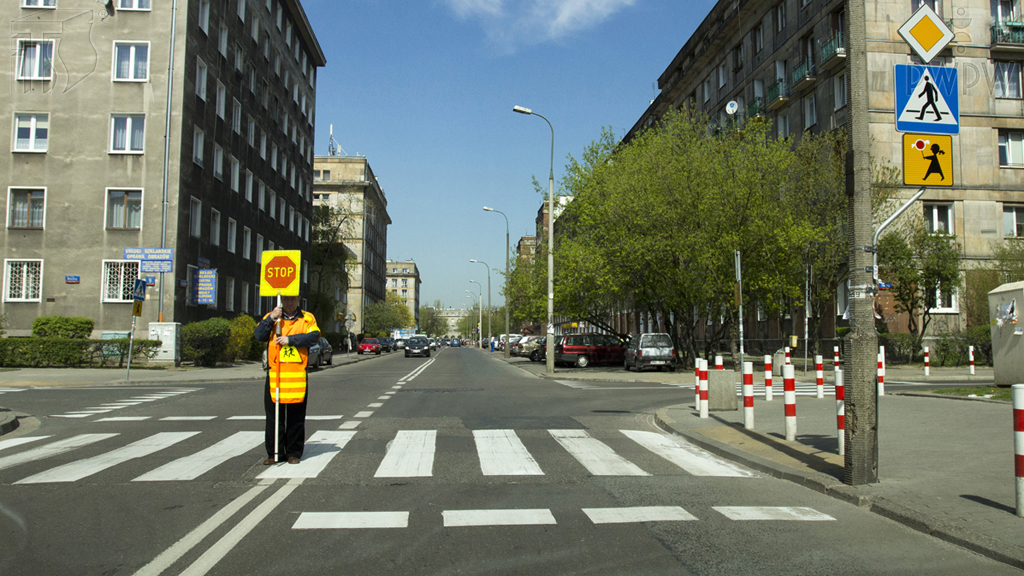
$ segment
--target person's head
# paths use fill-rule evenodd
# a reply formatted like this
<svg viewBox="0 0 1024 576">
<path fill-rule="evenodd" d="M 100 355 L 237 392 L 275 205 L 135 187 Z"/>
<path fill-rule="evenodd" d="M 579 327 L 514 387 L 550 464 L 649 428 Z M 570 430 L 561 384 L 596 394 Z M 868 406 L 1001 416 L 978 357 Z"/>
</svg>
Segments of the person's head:
<svg viewBox="0 0 1024 576">
<path fill-rule="evenodd" d="M 941 150 L 941 149 L 940 145 L 936 143 L 937 144 L 932 144 L 931 149 L 931 150 L 933 154 L 938 154 Z"/>
<path fill-rule="evenodd" d="M 282 296 L 282 307 L 285 313 L 289 314 L 293 314 L 299 306 L 300 298 L 297 296 Z"/>
</svg>

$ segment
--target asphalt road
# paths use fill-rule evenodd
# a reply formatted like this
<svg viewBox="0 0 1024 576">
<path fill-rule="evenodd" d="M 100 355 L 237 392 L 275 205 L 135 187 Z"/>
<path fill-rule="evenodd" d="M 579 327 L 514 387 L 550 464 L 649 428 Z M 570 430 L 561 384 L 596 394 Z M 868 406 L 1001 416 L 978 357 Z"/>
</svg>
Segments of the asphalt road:
<svg viewBox="0 0 1024 576">
<path fill-rule="evenodd" d="M 692 400 L 692 392 L 668 384 L 610 383 L 587 387 L 537 378 L 473 349 L 444 349 L 429 359 L 405 359 L 400 354 L 311 374 L 306 453 L 301 464 L 262 467 L 262 387 L 258 384 L 31 389 L 3 396 L 3 404 L 37 418 L 0 440 L 0 575 L 324 574 L 1017 574 L 1014 570 L 839 501 L 718 459 L 653 426 L 655 408 Z"/>
</svg>

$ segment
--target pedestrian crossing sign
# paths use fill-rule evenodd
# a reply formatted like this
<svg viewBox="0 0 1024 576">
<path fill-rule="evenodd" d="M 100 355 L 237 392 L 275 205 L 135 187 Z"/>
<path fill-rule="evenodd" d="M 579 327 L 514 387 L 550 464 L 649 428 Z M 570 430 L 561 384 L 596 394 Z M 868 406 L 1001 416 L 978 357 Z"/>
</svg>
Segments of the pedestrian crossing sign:
<svg viewBox="0 0 1024 576">
<path fill-rule="evenodd" d="M 909 186 L 953 187 L 953 177 L 952 137 L 943 135 L 903 134 L 903 165 L 904 183 Z"/>
<path fill-rule="evenodd" d="M 897 64 L 894 71 L 896 127 L 896 131 L 923 134 L 950 135 L 959 134 L 959 91 L 958 72 L 956 68 Z"/>
</svg>

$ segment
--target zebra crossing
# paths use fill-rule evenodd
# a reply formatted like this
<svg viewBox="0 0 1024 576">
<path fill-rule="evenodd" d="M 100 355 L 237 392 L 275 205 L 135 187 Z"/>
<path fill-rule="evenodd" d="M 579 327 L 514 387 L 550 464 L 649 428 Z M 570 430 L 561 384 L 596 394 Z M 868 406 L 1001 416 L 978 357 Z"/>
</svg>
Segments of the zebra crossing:
<svg viewBox="0 0 1024 576">
<path fill-rule="evenodd" d="M 0 387 L 0 395 L 7 393 L 12 393 L 21 392 L 27 389 L 23 388 Z"/>
<path fill-rule="evenodd" d="M 64 439 L 46 435 L 28 436 L 0 441 L 0 482 L 20 485 L 76 482 L 134 462 L 152 463 L 161 452 L 176 446 L 188 455 L 158 463 L 155 468 L 132 478 L 131 482 L 159 482 L 196 480 L 235 459 L 246 457 L 262 457 L 264 431 L 236 431 L 225 437 L 197 431 L 158 432 L 97 454 L 98 447 L 107 447 L 126 436 L 116 432 L 77 434 Z M 569 462 L 593 476 L 652 476 L 650 472 L 618 453 L 603 439 L 598 439 L 583 429 L 561 430 L 551 429 L 540 435 L 531 430 L 534 449 L 569 457 Z M 459 452 L 467 462 L 458 470 L 475 478 L 497 477 L 546 476 L 545 471 L 515 430 L 472 430 L 475 453 Z M 694 476 L 750 478 L 756 476 L 754 472 L 705 451 L 681 438 L 656 432 L 636 430 L 619 430 L 620 437 L 609 440 L 638 448 L 636 452 L 647 455 L 652 454 Z M 382 454 L 377 450 L 374 478 L 428 478 L 434 476 L 434 466 L 439 456 L 437 430 L 399 430 L 387 441 Z M 307 439 L 302 460 L 299 464 L 281 464 L 265 468 L 255 479 L 261 480 L 316 478 L 326 473 L 333 474 L 351 472 L 342 454 L 347 445 L 362 432 L 353 429 L 317 430 Z M 18 467 L 45 460 L 62 461 L 54 467 L 22 477 L 14 476 Z M 94 455 L 68 461 L 76 451 L 86 449 Z M 234 466 L 252 466 L 242 461 L 236 461 Z"/>
<path fill-rule="evenodd" d="M 80 410 L 66 412 L 62 414 L 55 414 L 49 416 L 51 417 L 73 419 L 82 419 L 115 411 L 124 408 L 170 398 L 194 392 L 197 388 L 176 388 L 161 392 L 140 395 L 125 400 L 102 404 L 101 406 L 90 407 Z"/>
</svg>

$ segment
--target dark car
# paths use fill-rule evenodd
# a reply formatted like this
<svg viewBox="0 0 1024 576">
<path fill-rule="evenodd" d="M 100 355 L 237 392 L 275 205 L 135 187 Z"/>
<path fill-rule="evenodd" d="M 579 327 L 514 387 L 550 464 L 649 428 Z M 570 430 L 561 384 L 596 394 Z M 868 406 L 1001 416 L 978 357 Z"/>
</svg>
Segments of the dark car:
<svg viewBox="0 0 1024 576">
<path fill-rule="evenodd" d="M 308 367 L 318 367 L 325 364 L 331 365 L 333 361 L 333 350 L 326 338 L 321 337 L 316 345 L 309 348 L 308 357 Z"/>
<path fill-rule="evenodd" d="M 582 369 L 593 363 L 618 364 L 622 363 L 624 359 L 625 347 L 619 339 L 613 336 L 598 334 L 575 334 L 556 337 L 554 349 L 556 364 L 574 365 Z"/>
<path fill-rule="evenodd" d="M 381 345 L 375 338 L 365 338 L 360 343 L 358 347 L 358 354 L 369 353 L 380 355 L 382 350 Z"/>
<path fill-rule="evenodd" d="M 377 339 L 381 346 L 383 352 L 390 352 L 394 351 L 395 347 L 395 343 L 393 338 L 387 337 L 378 337 Z"/>
<path fill-rule="evenodd" d="M 670 372 L 676 369 L 676 352 L 670 336 L 665 333 L 643 333 L 632 339 L 626 349 L 623 362 L 626 370 L 634 368 L 638 371 L 642 371 L 648 367 L 655 367 L 660 370 L 667 368 Z"/>
<path fill-rule="evenodd" d="M 430 357 L 431 353 L 430 342 L 424 337 L 412 337 L 407 342 L 405 348 L 405 357 L 417 356 Z"/>
</svg>

